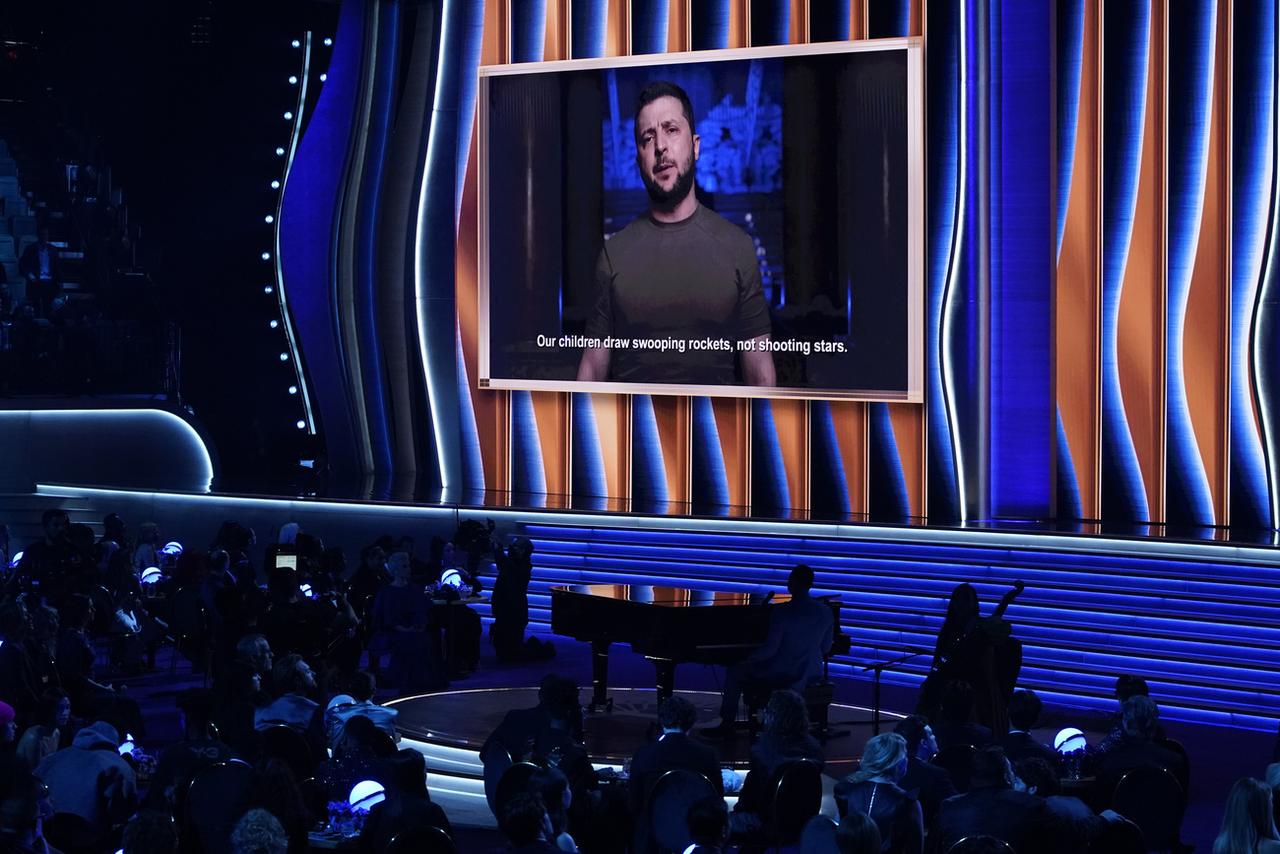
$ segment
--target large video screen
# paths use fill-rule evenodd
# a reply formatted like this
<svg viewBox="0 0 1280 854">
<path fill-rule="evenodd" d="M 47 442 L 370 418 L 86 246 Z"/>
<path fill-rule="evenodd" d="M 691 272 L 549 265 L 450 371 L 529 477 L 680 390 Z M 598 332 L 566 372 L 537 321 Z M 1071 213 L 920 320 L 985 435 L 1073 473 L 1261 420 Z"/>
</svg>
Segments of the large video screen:
<svg viewBox="0 0 1280 854">
<path fill-rule="evenodd" d="M 492 388 L 905 401 L 921 401 L 923 356 L 924 185 L 922 55 L 916 39 L 482 67 L 479 106 L 479 385 Z"/>
</svg>

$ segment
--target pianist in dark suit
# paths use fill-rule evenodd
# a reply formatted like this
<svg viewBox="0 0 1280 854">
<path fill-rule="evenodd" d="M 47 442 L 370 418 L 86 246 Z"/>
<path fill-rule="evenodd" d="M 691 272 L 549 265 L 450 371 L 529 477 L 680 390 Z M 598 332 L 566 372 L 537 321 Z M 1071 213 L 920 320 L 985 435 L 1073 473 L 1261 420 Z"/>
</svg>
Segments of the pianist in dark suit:
<svg viewBox="0 0 1280 854">
<path fill-rule="evenodd" d="M 830 606 L 809 596 L 814 579 L 813 569 L 801 563 L 789 574 L 788 587 L 791 597 L 790 601 L 771 607 L 768 633 L 763 644 L 742 663 L 727 669 L 722 699 L 720 727 L 705 732 L 713 737 L 728 734 L 735 719 L 744 684 L 803 692 L 807 685 L 821 678 L 823 657 L 831 648 L 833 637 L 833 617 Z"/>
</svg>

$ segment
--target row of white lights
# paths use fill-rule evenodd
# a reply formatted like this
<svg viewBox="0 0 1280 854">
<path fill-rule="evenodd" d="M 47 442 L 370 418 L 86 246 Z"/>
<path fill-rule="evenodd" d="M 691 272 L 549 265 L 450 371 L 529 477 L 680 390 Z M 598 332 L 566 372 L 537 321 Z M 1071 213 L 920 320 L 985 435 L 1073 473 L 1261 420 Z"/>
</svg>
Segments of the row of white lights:
<svg viewBox="0 0 1280 854">
<path fill-rule="evenodd" d="M 271 190 L 279 192 L 283 186 L 280 179 L 273 179 L 270 183 Z M 295 121 L 295 114 L 292 110 L 283 112 L 283 119 L 290 122 Z M 263 221 L 268 225 L 275 225 L 276 217 L 272 214 L 266 214 Z M 296 396 L 299 392 L 299 384 L 291 384 L 288 388 L 289 395 Z M 279 328 L 281 324 L 278 319 L 270 319 L 268 328 L 275 330 Z M 290 75 L 287 82 L 292 86 L 298 85 L 300 78 L 296 75 Z M 282 351 L 279 355 L 280 362 L 290 362 L 290 356 L 287 351 Z M 274 287 L 271 283 L 263 287 L 264 294 L 271 296 L 274 292 Z M 282 146 L 277 146 L 274 153 L 279 157 L 285 157 L 286 149 Z M 300 430 L 306 429 L 308 423 L 303 419 L 298 419 L 295 426 Z M 302 41 L 294 38 L 291 42 L 291 48 L 298 49 L 302 48 Z M 260 258 L 265 262 L 271 261 L 271 251 L 263 251 Z M 333 41 L 332 37 L 327 37 L 322 40 L 325 47 L 332 47 Z M 321 73 L 318 80 L 322 83 L 327 82 L 327 73 Z M 298 381 L 301 382 L 300 372 Z"/>
</svg>

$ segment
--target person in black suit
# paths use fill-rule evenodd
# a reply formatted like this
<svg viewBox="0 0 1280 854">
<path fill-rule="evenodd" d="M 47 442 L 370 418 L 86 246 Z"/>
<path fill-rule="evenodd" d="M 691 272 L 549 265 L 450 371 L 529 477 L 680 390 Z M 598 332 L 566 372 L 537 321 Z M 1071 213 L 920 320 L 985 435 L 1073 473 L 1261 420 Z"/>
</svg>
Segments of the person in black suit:
<svg viewBox="0 0 1280 854">
<path fill-rule="evenodd" d="M 402 833 L 420 830 L 428 826 L 438 828 L 452 837 L 452 829 L 444 809 L 430 800 L 426 782 L 426 767 L 423 755 L 414 749 L 402 749 L 390 761 L 388 770 L 389 784 L 385 799 L 370 810 L 361 831 L 359 842 L 361 852 L 385 852 L 394 837 Z"/>
<path fill-rule="evenodd" d="M 971 745 L 975 747 L 982 747 L 992 742 L 992 734 L 991 729 L 971 721 L 974 703 L 974 690 L 967 682 L 951 681 L 946 684 L 943 694 L 939 720 L 933 721 L 932 728 L 940 750 L 956 745 Z"/>
<path fill-rule="evenodd" d="M 1111 792 L 1125 772 L 1138 768 L 1164 768 L 1180 780 L 1186 779 L 1187 769 L 1185 761 L 1181 755 L 1156 743 L 1155 739 L 1159 724 L 1159 714 L 1157 704 L 1147 696 L 1135 695 L 1126 700 L 1122 708 L 1122 722 L 1123 736 L 1120 742 L 1104 753 L 1098 763 L 1098 779 L 1102 792 Z"/>
<path fill-rule="evenodd" d="M 898 782 L 898 786 L 920 802 L 925 826 L 929 826 L 935 817 L 941 803 L 958 793 L 947 770 L 933 764 L 929 761 L 938 749 L 934 735 L 926 719 L 919 715 L 911 715 L 899 722 L 894 731 L 906 739 L 908 750 L 908 765 L 906 773 Z"/>
<path fill-rule="evenodd" d="M 696 709 L 691 702 L 681 696 L 673 696 L 662 702 L 658 710 L 658 721 L 663 731 L 658 740 L 641 746 L 636 752 L 630 765 L 629 800 L 634 815 L 642 815 L 648 793 L 661 775 L 670 770 L 687 770 L 701 774 L 709 780 L 718 792 L 723 792 L 719 761 L 715 750 L 692 739 L 689 734 L 696 721 Z"/>
<path fill-rule="evenodd" d="M 1002 749 L 997 746 L 989 746 L 977 752 L 973 761 L 970 792 L 948 799 L 942 804 L 929 839 L 931 852 L 945 852 L 960 839 L 972 836 L 987 835 L 1006 841 L 1022 854 L 1053 854 L 1058 851 L 1067 854 L 1057 820 L 1042 798 L 1011 788 L 1014 775 Z"/>
<path fill-rule="evenodd" d="M 481 748 L 481 757 L 486 764 L 496 758 L 496 749 L 503 748 L 513 761 L 521 761 L 554 748 L 561 739 L 555 732 L 562 730 L 567 738 L 581 742 L 582 730 L 577 684 L 571 680 L 555 674 L 547 674 L 539 686 L 538 705 L 532 708 L 510 710 Z"/>
<path fill-rule="evenodd" d="M 1010 731 L 998 741 L 1012 764 L 1024 758 L 1034 757 L 1042 759 L 1052 767 L 1057 768 L 1060 763 L 1059 756 L 1053 748 L 1037 741 L 1030 733 L 1038 720 L 1042 709 L 1042 703 L 1036 694 L 1029 690 L 1019 690 L 1014 693 L 1008 708 Z"/>
</svg>

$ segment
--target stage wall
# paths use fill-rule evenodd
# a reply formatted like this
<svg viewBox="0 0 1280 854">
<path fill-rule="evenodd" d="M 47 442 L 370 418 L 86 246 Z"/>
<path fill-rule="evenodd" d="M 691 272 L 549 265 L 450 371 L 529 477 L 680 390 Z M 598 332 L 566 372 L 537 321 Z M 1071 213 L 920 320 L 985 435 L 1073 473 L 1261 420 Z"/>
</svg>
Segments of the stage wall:
<svg viewBox="0 0 1280 854">
<path fill-rule="evenodd" d="M 344 3 L 328 75 L 293 162 L 282 211 L 282 281 L 300 332 L 301 358 L 333 469 L 397 477 L 429 471 L 449 490 L 546 495 L 546 504 L 668 512 L 688 502 L 738 512 L 972 519 L 992 516 L 1272 527 L 1277 516 L 1274 362 L 1276 25 L 1274 3 L 1062 0 L 1055 5 L 1003 0 L 876 2 L 797 0 L 541 0 L 445 3 L 439 16 L 413 3 Z M 475 70 L 481 64 L 887 36 L 922 36 L 927 64 L 926 400 L 922 406 L 477 390 Z"/>
</svg>

